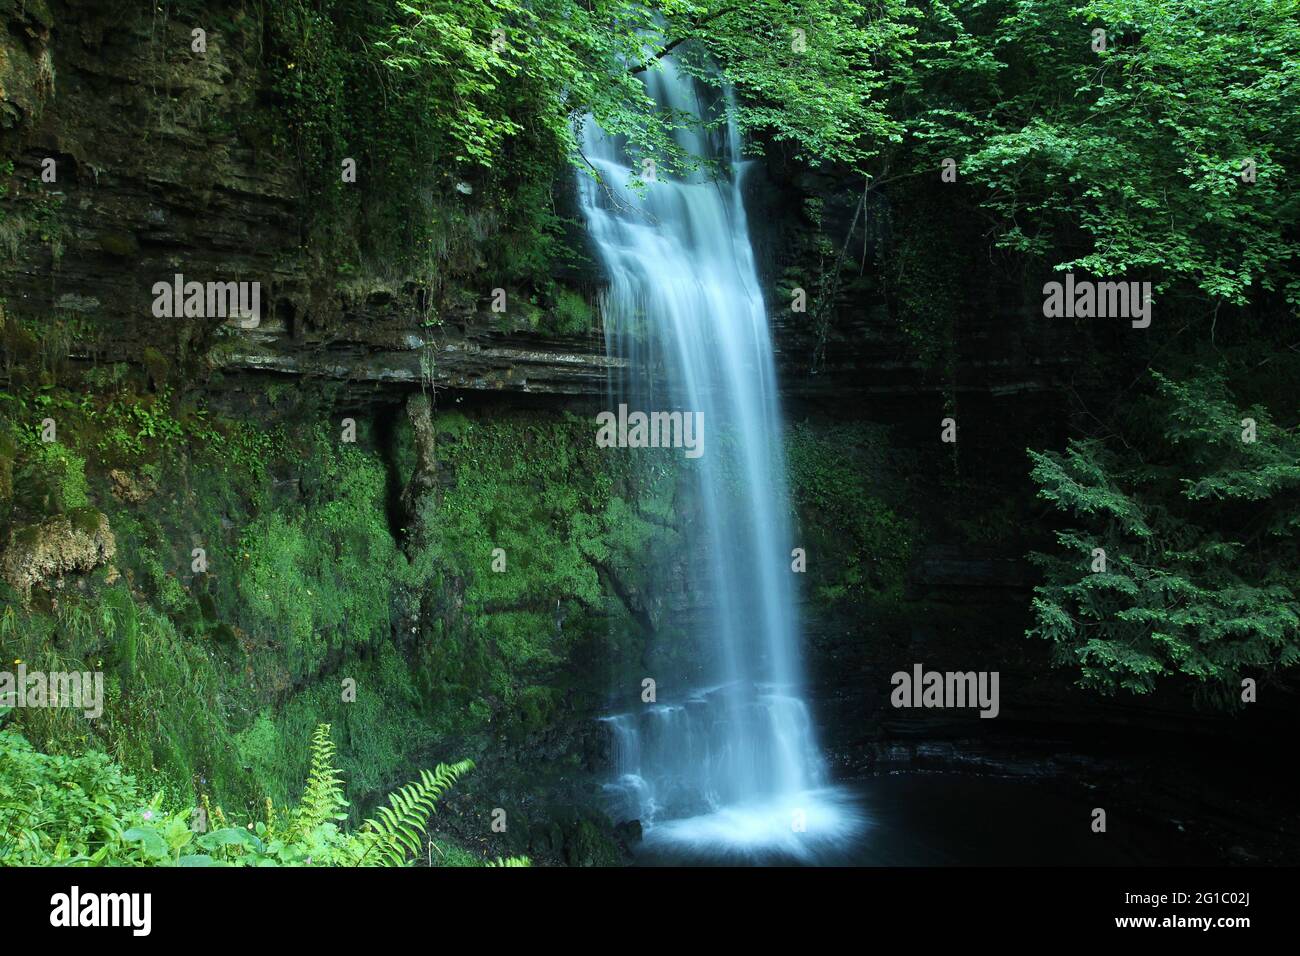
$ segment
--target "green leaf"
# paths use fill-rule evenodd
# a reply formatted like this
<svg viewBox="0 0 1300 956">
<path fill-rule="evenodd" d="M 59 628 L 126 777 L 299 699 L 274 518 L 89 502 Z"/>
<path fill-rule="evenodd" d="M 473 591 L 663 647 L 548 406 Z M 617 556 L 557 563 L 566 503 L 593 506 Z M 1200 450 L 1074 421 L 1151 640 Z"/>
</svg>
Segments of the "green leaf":
<svg viewBox="0 0 1300 956">
<path fill-rule="evenodd" d="M 133 827 L 122 833 L 122 841 L 130 843 L 139 842 L 147 855 L 157 859 L 164 859 L 169 856 L 168 845 L 164 838 L 155 830 L 151 828 Z"/>
</svg>

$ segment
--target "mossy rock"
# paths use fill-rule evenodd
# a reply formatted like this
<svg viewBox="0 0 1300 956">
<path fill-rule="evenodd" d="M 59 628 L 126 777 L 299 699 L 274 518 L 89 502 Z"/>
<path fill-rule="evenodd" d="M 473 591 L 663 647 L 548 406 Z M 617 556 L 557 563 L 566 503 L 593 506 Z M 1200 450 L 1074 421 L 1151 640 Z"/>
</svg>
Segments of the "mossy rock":
<svg viewBox="0 0 1300 956">
<path fill-rule="evenodd" d="M 40 342 L 34 333 L 16 321 L 11 320 L 0 326 L 0 345 L 11 368 L 10 374 L 13 384 L 32 384 L 40 381 Z"/>
<path fill-rule="evenodd" d="M 131 233 L 123 231 L 105 231 L 98 236 L 98 243 L 101 249 L 107 253 L 116 257 L 127 258 L 135 256 L 139 250 L 139 244 L 135 236 Z"/>
<path fill-rule="evenodd" d="M 618 846 L 609 834 L 588 820 L 580 820 L 566 841 L 565 856 L 570 866 L 616 866 L 622 862 L 621 854 Z"/>
<path fill-rule="evenodd" d="M 170 363 L 158 349 L 148 346 L 143 352 L 143 361 L 150 381 L 154 388 L 160 390 L 164 388 L 168 381 L 170 370 Z"/>
<path fill-rule="evenodd" d="M 528 832 L 529 845 L 532 855 L 539 857 L 546 857 L 562 851 L 564 841 L 562 828 L 555 822 L 543 823 L 539 822 L 531 825 Z"/>
<path fill-rule="evenodd" d="M 7 511 L 7 505 L 12 501 L 13 493 L 13 470 L 16 453 L 16 445 L 12 437 L 6 432 L 0 430 L 0 521 L 4 518 Z"/>
<path fill-rule="evenodd" d="M 146 501 L 157 492 L 157 481 L 142 469 L 138 474 L 124 469 L 109 469 L 108 476 L 111 489 L 115 497 L 124 502 L 138 505 Z"/>
<path fill-rule="evenodd" d="M 35 585 L 47 583 L 70 572 L 88 572 L 112 560 L 116 550 L 116 543 L 106 516 L 92 508 L 82 508 L 68 515 L 59 515 L 37 524 L 14 529 L 0 558 L 0 573 L 6 582 L 26 600 Z"/>
<path fill-rule="evenodd" d="M 69 512 L 89 504 L 88 488 L 85 475 L 85 462 L 82 457 L 56 443 L 41 444 L 17 470 L 13 483 L 15 503 L 27 512 L 38 515 L 51 515 Z"/>
<path fill-rule="evenodd" d="M 74 531 L 89 536 L 93 536 L 98 533 L 102 522 L 106 521 L 106 517 L 92 507 L 87 506 L 74 509 L 67 514 Z"/>
<path fill-rule="evenodd" d="M 540 732 L 549 725 L 555 711 L 555 691 L 551 688 L 536 686 L 531 686 L 523 689 L 518 698 L 517 704 L 521 729 L 525 734 Z"/>
</svg>

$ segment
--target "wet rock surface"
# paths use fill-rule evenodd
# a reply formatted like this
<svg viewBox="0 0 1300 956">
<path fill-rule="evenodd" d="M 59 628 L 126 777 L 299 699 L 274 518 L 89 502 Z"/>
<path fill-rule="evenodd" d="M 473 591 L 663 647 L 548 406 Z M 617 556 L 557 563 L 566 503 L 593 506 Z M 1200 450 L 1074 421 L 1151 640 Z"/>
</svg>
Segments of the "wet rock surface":
<svg viewBox="0 0 1300 956">
<path fill-rule="evenodd" d="M 92 508 L 81 508 L 69 514 L 57 515 L 37 524 L 14 527 L 10 532 L 0 559 L 0 566 L 5 582 L 26 599 L 35 585 L 49 585 L 69 572 L 85 573 L 111 561 L 116 553 L 116 543 L 106 516 Z"/>
<path fill-rule="evenodd" d="M 190 25 L 136 9 L 116 11 L 101 3 L 16 4 L 0 28 L 0 141 L 15 158 L 13 186 L 6 198 L 0 277 L 10 315 L 38 321 L 59 315 L 76 326 L 68 352 L 80 360 L 143 362 L 146 348 L 158 350 L 191 380 L 211 380 L 213 373 L 263 373 L 343 383 L 353 397 L 393 399 L 393 394 L 425 387 L 570 395 L 602 393 L 610 365 L 600 336 L 549 336 L 490 311 L 493 281 L 436 276 L 422 282 L 360 275 L 345 282 L 326 276 L 303 241 L 306 200 L 295 157 L 265 134 L 280 121 L 267 106 L 269 81 L 249 19 L 237 13 L 228 28 L 212 31 L 205 55 L 190 53 Z M 156 318 L 153 285 L 180 274 L 189 282 L 260 282 L 261 315 L 255 325 L 230 318 Z M 51 159 L 54 181 L 41 177 Z"/>
</svg>

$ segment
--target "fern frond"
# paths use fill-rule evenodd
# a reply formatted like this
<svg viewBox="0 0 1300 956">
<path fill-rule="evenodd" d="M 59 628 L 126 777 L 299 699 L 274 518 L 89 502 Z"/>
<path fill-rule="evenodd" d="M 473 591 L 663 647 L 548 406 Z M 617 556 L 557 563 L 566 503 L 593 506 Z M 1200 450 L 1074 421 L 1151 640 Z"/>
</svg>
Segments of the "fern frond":
<svg viewBox="0 0 1300 956">
<path fill-rule="evenodd" d="M 437 799 L 449 789 L 459 777 L 473 769 L 472 761 L 464 760 L 451 765 L 438 765 L 434 771 L 422 770 L 419 781 L 413 781 L 389 795 L 389 805 L 378 808 L 377 816 L 366 821 L 360 836 L 362 851 L 357 865 L 400 866 L 420 852 L 429 816 L 435 812 Z"/>
<path fill-rule="evenodd" d="M 331 734 L 331 724 L 320 724 L 313 733 L 311 765 L 303 796 L 294 824 L 299 835 L 309 833 L 324 822 L 345 818 L 348 804 L 343 794 L 341 777 L 334 764 L 336 753 Z"/>
<path fill-rule="evenodd" d="M 494 861 L 489 861 L 486 865 L 489 867 L 531 867 L 531 859 L 526 857 L 510 857 L 503 859 L 499 857 Z"/>
</svg>

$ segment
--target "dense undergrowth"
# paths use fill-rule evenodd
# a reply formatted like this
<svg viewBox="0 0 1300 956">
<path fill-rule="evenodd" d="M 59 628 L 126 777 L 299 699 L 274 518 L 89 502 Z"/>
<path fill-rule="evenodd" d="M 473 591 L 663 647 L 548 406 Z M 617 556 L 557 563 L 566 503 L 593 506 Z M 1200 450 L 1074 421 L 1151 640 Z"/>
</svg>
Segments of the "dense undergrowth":
<svg viewBox="0 0 1300 956">
<path fill-rule="evenodd" d="M 374 817 L 355 829 L 346 826 L 348 805 L 335 764 L 335 748 L 328 725 L 320 725 L 311 736 L 311 766 L 298 802 L 280 807 L 268 797 L 259 817 L 243 822 L 233 820 L 204 796 L 198 805 L 175 805 L 162 790 L 147 798 L 137 781 L 103 753 L 93 752 L 77 757 L 40 754 L 21 734 L 0 725 L 0 865 L 219 866 L 400 866 L 425 854 L 422 832 L 443 793 L 474 766 L 467 760 L 421 772 L 419 779 L 394 792 Z M 480 862 L 461 851 L 453 859 L 462 865 Z M 528 865 L 527 858 L 513 857 L 496 865 Z"/>
<path fill-rule="evenodd" d="M 108 705 L 93 730 L 58 708 L 18 712 L 18 724 L 41 746 L 58 752 L 94 741 L 136 773 L 156 769 L 175 798 L 192 800 L 204 792 L 246 809 L 268 796 L 284 801 L 304 772 L 311 727 L 332 717 L 349 743 L 342 763 L 358 793 L 383 785 L 413 746 L 427 743 L 409 667 L 390 644 L 390 608 L 405 564 L 384 522 L 385 470 L 373 453 L 330 443 L 321 428 L 289 437 L 286 430 L 221 420 L 159 394 L 137 394 L 129 388 L 95 396 L 48 388 L 6 398 L 6 420 L 15 423 L 14 497 L 5 503 L 7 526 L 36 529 L 47 516 L 92 504 L 107 516 L 116 542 L 116 557 L 67 588 L 37 588 L 27 601 L 15 593 L 2 614 L 5 662 L 52 670 L 76 666 L 106 670 Z M 334 671 L 346 660 L 346 676 L 371 690 L 345 712 Z M 58 441 L 43 443 L 38 432 L 42 416 L 58 421 Z M 289 460 L 301 463 L 291 480 L 279 482 L 276 470 Z"/>
<path fill-rule="evenodd" d="M 258 425 L 196 408 L 132 381 L 110 392 L 73 391 L 51 384 L 0 395 L 6 422 L 0 522 L 13 556 L 29 538 L 36 548 L 51 519 L 84 511 L 106 515 L 116 543 L 112 558 L 93 567 L 57 568 L 29 589 L 4 586 L 0 646 L 7 669 L 104 671 L 104 715 L 91 721 L 69 708 L 17 708 L 8 721 L 49 756 L 72 759 L 97 752 L 159 791 L 167 807 L 207 801 L 250 815 L 267 800 L 286 804 L 307 772 L 312 727 L 332 722 L 340 743 L 339 764 L 355 804 L 390 785 L 417 761 L 455 741 L 479 751 L 500 733 L 514 739 L 543 728 L 563 712 L 570 656 L 635 627 L 609 627 L 610 607 L 596 569 L 617 546 L 608 521 L 618 510 L 611 475 L 593 472 L 586 483 L 572 482 L 567 454 L 599 470 L 576 419 L 473 422 L 458 414 L 439 419 L 450 485 L 425 504 L 433 534 L 403 550 L 403 528 L 390 525 L 390 471 L 406 462 L 410 435 L 398 436 L 397 461 L 387 460 L 363 422 L 356 445 L 341 442 L 337 423 Z M 491 571 L 492 547 L 509 549 L 505 571 Z M 57 419 L 57 440 L 42 441 L 41 421 Z"/>
</svg>

